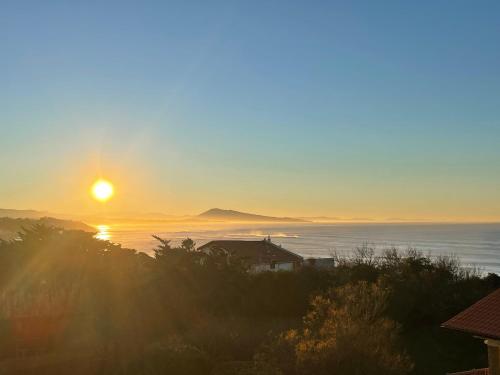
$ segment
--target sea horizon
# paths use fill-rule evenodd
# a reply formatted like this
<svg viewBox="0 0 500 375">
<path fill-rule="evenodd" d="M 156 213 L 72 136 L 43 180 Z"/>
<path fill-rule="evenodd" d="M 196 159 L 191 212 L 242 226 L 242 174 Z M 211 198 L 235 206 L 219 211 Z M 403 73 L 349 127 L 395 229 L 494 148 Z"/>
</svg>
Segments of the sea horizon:
<svg viewBox="0 0 500 375">
<path fill-rule="evenodd" d="M 193 223 L 175 226 L 162 223 L 156 225 L 138 224 L 134 225 L 114 224 L 96 225 L 98 238 L 110 241 L 152 255 L 157 242 L 152 236 L 153 234 L 169 240 L 176 244 L 188 237 L 192 239 L 200 246 L 212 240 L 252 240 L 263 239 L 270 236 L 272 241 L 306 258 L 319 257 L 328 257 L 333 255 L 350 256 L 357 247 L 366 246 L 374 248 L 376 254 L 380 254 L 386 248 L 397 248 L 403 252 L 410 248 L 414 248 L 431 257 L 444 256 L 456 257 L 464 267 L 474 267 L 485 273 L 489 272 L 500 273 L 500 223 L 318 223 L 224 223 Z"/>
</svg>

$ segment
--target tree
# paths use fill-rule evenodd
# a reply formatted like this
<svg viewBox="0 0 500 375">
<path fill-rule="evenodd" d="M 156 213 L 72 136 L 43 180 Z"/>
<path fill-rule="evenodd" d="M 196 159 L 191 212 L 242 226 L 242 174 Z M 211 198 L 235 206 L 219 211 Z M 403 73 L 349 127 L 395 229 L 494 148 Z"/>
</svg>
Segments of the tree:
<svg viewBox="0 0 500 375">
<path fill-rule="evenodd" d="M 187 238 L 183 240 L 181 244 L 181 248 L 189 252 L 195 251 L 196 243 L 191 238 Z"/>
<path fill-rule="evenodd" d="M 388 292 L 379 285 L 361 282 L 356 284 L 349 284 L 312 299 L 310 312 L 304 317 L 303 329 L 290 330 L 280 335 L 275 342 L 268 346 L 260 356 L 265 361 L 274 362 L 286 374 L 315 374 L 319 375 L 336 373 L 343 374 L 375 375 L 390 374 L 405 374 L 411 372 L 412 366 L 407 356 L 397 349 L 398 324 L 384 317 Z"/>
<path fill-rule="evenodd" d="M 171 241 L 169 240 L 164 239 L 156 235 L 152 235 L 152 237 L 159 241 L 160 243 L 157 247 L 153 249 L 155 256 L 156 260 L 166 255 L 170 252 L 171 252 L 172 248 L 170 244 Z"/>
</svg>

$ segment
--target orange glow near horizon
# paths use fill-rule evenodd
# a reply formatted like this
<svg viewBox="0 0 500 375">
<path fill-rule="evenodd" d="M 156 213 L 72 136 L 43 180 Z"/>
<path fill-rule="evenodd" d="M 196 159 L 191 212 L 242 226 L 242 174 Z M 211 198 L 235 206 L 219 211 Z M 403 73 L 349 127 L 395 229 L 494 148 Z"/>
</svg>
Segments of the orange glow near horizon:
<svg viewBox="0 0 500 375">
<path fill-rule="evenodd" d="M 99 179 L 92 185 L 91 192 L 93 197 L 97 200 L 101 202 L 105 202 L 109 200 L 113 195 L 114 193 L 114 189 L 112 184 L 108 181 L 103 179 Z"/>
</svg>

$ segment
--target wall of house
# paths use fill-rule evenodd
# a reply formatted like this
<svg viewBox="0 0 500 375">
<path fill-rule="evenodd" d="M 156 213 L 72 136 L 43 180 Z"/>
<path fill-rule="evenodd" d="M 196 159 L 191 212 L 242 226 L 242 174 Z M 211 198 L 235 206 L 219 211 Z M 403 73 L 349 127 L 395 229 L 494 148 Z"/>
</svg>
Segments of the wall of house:
<svg viewBox="0 0 500 375">
<path fill-rule="evenodd" d="M 257 264 L 252 267 L 252 271 L 254 272 L 275 271 L 293 271 L 294 269 L 294 263 L 292 262 L 286 262 L 284 263 L 276 263 L 274 264 L 274 268 L 272 268 L 270 263 Z"/>
<path fill-rule="evenodd" d="M 488 348 L 489 375 L 500 375 L 500 341 L 496 340 L 488 339 L 485 342 Z"/>
</svg>

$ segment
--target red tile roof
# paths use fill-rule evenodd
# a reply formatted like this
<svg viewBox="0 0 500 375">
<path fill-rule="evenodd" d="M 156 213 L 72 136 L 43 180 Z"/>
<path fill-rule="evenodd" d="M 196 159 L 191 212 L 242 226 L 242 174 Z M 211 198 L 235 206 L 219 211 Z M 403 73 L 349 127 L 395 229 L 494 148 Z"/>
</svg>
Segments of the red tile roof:
<svg viewBox="0 0 500 375">
<path fill-rule="evenodd" d="M 487 368 L 484 368 L 480 369 L 475 369 L 466 371 L 451 373 L 447 373 L 447 375 L 488 375 L 489 373 L 489 369 Z"/>
<path fill-rule="evenodd" d="M 212 241 L 200 247 L 199 250 L 204 250 L 212 248 L 219 248 L 224 250 L 231 254 L 255 264 L 269 263 L 273 262 L 301 262 L 303 258 L 267 240 L 254 241 L 234 240 L 219 240 L 217 241 Z"/>
<path fill-rule="evenodd" d="M 468 308 L 442 324 L 443 327 L 470 333 L 481 337 L 495 339 L 500 339 L 500 288 L 477 302 Z"/>
</svg>

